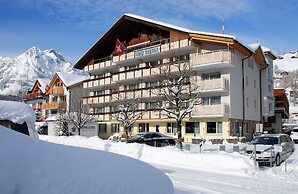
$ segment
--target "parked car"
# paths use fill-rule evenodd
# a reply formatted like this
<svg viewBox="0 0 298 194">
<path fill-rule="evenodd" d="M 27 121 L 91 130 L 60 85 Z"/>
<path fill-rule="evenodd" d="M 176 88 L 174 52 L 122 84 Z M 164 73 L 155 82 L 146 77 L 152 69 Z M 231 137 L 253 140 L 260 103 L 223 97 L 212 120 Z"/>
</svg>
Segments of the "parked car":
<svg viewBox="0 0 298 194">
<path fill-rule="evenodd" d="M 260 166 L 263 165 L 271 165 L 276 164 L 274 165 L 278 166 L 290 156 L 295 150 L 295 146 L 291 138 L 286 134 L 264 134 L 254 138 L 246 148 L 246 153 L 254 158 L 254 145 L 256 145 L 256 160 Z"/>
<path fill-rule="evenodd" d="M 291 136 L 292 140 L 296 143 L 298 143 L 298 127 L 297 127 L 293 128 L 293 129 L 291 133 Z"/>
<path fill-rule="evenodd" d="M 152 146 L 158 147 L 162 147 L 171 145 L 175 145 L 176 143 L 174 139 L 175 138 L 170 137 L 160 133 L 156 132 L 149 132 L 145 133 L 140 133 L 134 136 L 126 142 L 129 143 L 143 143 Z"/>
</svg>

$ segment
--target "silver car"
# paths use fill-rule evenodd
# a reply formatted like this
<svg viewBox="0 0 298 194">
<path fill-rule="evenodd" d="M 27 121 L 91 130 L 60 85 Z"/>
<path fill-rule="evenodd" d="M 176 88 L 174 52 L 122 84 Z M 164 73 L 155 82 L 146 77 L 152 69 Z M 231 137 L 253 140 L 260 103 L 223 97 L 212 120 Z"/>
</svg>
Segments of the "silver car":
<svg viewBox="0 0 298 194">
<path fill-rule="evenodd" d="M 254 138 L 246 148 L 246 153 L 252 157 L 253 159 L 256 154 L 256 161 L 258 162 L 259 166 L 264 165 L 274 165 L 278 166 L 284 161 L 295 151 L 295 147 L 294 143 L 290 137 L 286 134 L 264 134 Z M 254 150 L 256 150 L 256 153 L 254 153 Z"/>
</svg>

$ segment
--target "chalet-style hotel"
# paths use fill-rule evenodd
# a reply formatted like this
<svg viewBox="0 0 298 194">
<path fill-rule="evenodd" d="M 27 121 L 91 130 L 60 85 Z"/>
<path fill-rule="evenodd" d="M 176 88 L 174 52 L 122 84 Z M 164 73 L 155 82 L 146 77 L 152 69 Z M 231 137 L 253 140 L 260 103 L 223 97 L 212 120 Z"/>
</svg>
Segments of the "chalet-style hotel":
<svg viewBox="0 0 298 194">
<path fill-rule="evenodd" d="M 87 94 L 83 102 L 88 105 L 96 119 L 96 127 L 100 137 L 105 138 L 118 131 L 124 131 L 123 127 L 113 116 L 113 104 L 123 96 L 135 99 L 140 99 L 137 110 L 142 112 L 142 116 L 131 128 L 131 134 L 150 131 L 158 131 L 170 136 L 177 136 L 177 127 L 174 119 L 167 118 L 155 104 L 158 97 L 154 91 L 158 89 L 159 83 L 156 78 L 159 65 L 169 63 L 189 63 L 193 72 L 193 76 L 198 83 L 202 83 L 201 93 L 202 103 L 196 105 L 191 113 L 187 115 L 182 124 L 182 136 L 185 142 L 191 142 L 196 139 L 201 138 L 214 141 L 230 141 L 240 136 L 250 140 L 258 125 L 268 120 L 274 113 L 273 74 L 273 61 L 276 57 L 270 50 L 258 44 L 248 46 L 243 44 L 233 36 L 195 31 L 130 14 L 125 14 L 87 51 L 75 65 L 75 68 L 81 69 L 90 74 L 90 79 L 83 82 L 83 89 Z M 114 52 L 117 39 L 125 46 L 124 52 L 118 55 Z M 239 135 L 240 131 L 244 134 Z"/>
</svg>

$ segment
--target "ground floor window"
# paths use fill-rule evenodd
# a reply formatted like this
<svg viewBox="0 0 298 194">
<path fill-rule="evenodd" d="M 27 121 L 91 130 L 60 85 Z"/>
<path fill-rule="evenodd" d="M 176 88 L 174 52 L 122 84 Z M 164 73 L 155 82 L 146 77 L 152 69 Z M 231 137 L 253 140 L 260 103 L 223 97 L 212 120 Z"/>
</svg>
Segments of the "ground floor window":
<svg viewBox="0 0 298 194">
<path fill-rule="evenodd" d="M 112 124 L 111 125 L 111 131 L 112 133 L 119 132 L 119 124 L 115 123 L 114 123 Z"/>
<path fill-rule="evenodd" d="M 235 121 L 234 124 L 233 129 L 234 135 L 239 134 L 240 129 L 240 125 L 239 121 Z"/>
<path fill-rule="evenodd" d="M 199 133 L 199 122 L 186 122 L 186 127 L 185 132 L 188 133 L 197 133 L 195 134 Z"/>
<path fill-rule="evenodd" d="M 167 123 L 167 133 L 177 133 L 177 123 Z"/>
<path fill-rule="evenodd" d="M 149 123 L 139 123 L 139 130 L 140 134 L 142 132 L 149 132 Z"/>
<path fill-rule="evenodd" d="M 107 132 L 107 124 L 99 124 L 99 133 L 102 133 Z"/>
<path fill-rule="evenodd" d="M 245 133 L 249 133 L 250 124 L 249 123 L 245 123 L 243 127 L 244 134 Z"/>
<path fill-rule="evenodd" d="M 207 122 L 207 133 L 222 133 L 222 122 Z"/>
</svg>

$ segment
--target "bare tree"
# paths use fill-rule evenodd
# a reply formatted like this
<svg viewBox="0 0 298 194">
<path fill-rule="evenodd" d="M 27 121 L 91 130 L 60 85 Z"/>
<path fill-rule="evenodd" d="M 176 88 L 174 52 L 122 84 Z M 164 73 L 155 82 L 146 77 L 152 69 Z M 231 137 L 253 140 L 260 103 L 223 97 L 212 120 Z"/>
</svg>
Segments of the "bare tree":
<svg viewBox="0 0 298 194">
<path fill-rule="evenodd" d="M 139 102 L 139 99 L 123 97 L 124 98 L 119 98 L 115 100 L 115 104 L 114 104 L 113 108 L 115 112 L 112 116 L 118 121 L 122 123 L 123 124 L 126 136 L 126 141 L 128 137 L 128 131 L 131 127 L 137 120 L 141 118 L 142 114 L 142 112 L 137 111 Z"/>
<path fill-rule="evenodd" d="M 194 81 L 194 73 L 191 69 L 189 62 L 181 62 L 173 64 L 169 63 L 159 66 L 160 73 L 158 77 L 160 86 L 160 88 L 157 93 L 157 97 L 158 95 L 164 103 L 158 103 L 159 108 L 162 110 L 163 114 L 170 118 L 175 119 L 177 125 L 178 143 L 182 149 L 182 136 L 181 132 L 182 122 L 185 117 L 193 111 L 194 106 L 201 103 L 201 96 L 198 84 Z"/>
<path fill-rule="evenodd" d="M 78 96 L 72 95 L 74 96 L 71 96 L 69 107 L 69 111 L 67 111 L 65 116 L 67 121 L 70 123 L 72 123 L 77 131 L 79 136 L 81 133 L 81 129 L 88 123 L 94 121 L 94 117 L 91 115 L 91 111 L 89 106 L 87 104 L 83 104 L 83 100 L 82 96 Z"/>
</svg>

